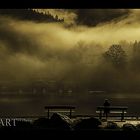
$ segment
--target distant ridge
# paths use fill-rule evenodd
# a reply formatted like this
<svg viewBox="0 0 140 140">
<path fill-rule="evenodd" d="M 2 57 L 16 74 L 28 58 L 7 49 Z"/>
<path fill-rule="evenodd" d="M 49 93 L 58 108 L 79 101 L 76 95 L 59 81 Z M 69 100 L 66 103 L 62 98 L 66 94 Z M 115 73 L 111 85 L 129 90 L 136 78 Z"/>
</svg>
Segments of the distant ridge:
<svg viewBox="0 0 140 140">
<path fill-rule="evenodd" d="M 64 22 L 64 19 L 60 19 L 57 15 L 55 16 L 54 16 L 48 12 L 38 12 L 37 10 L 29 9 L 0 9 L 0 15 L 6 16 L 22 20 L 26 20 L 38 22 Z"/>
</svg>

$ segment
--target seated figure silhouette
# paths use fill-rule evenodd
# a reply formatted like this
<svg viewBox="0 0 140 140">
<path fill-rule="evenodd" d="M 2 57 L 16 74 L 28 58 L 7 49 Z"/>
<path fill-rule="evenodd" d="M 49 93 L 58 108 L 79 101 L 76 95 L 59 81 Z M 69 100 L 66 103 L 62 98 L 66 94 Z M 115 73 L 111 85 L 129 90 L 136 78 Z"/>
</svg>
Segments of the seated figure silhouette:
<svg viewBox="0 0 140 140">
<path fill-rule="evenodd" d="M 105 99 L 104 104 L 103 104 L 105 108 L 104 111 L 105 117 L 106 115 L 106 119 L 107 121 L 108 114 L 110 111 L 110 109 L 108 108 L 110 105 L 109 101 L 107 100 L 109 99 Z"/>
</svg>

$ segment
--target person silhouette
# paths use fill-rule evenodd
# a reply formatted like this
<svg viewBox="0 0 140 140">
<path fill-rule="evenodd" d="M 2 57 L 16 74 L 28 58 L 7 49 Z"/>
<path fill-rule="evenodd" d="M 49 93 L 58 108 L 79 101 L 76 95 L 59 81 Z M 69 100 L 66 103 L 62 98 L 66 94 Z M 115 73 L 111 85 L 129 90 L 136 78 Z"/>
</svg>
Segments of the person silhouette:
<svg viewBox="0 0 140 140">
<path fill-rule="evenodd" d="M 107 120 L 108 114 L 110 111 L 109 107 L 110 105 L 109 101 L 107 100 L 109 99 L 105 99 L 104 104 L 103 104 L 105 108 L 104 109 L 104 113 L 106 117 L 106 121 Z"/>
</svg>

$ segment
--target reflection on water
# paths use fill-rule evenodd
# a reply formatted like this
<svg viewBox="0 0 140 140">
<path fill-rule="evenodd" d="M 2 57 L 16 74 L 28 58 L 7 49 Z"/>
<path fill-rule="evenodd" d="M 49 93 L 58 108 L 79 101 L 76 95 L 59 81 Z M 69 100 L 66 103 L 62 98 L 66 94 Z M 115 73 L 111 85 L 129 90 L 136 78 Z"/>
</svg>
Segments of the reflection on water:
<svg viewBox="0 0 140 140">
<path fill-rule="evenodd" d="M 70 95 L 60 95 L 51 93 L 53 94 L 49 95 L 42 95 L 38 96 L 34 95 L 27 95 L 23 96 L 18 95 L 8 96 L 1 96 L 0 101 L 0 116 L 15 116 L 38 115 L 44 115 L 46 114 L 44 108 L 44 106 L 49 105 L 74 105 L 76 106 L 76 110 L 75 114 L 90 114 L 95 115 L 96 109 L 96 107 L 102 105 L 104 101 L 105 97 L 106 98 L 110 99 L 111 105 L 115 105 L 128 106 L 128 114 L 140 115 L 140 111 L 139 108 L 140 104 L 139 100 L 140 98 L 140 94 L 128 94 L 106 93 L 81 93 L 75 94 L 77 93 L 73 93 Z"/>
</svg>

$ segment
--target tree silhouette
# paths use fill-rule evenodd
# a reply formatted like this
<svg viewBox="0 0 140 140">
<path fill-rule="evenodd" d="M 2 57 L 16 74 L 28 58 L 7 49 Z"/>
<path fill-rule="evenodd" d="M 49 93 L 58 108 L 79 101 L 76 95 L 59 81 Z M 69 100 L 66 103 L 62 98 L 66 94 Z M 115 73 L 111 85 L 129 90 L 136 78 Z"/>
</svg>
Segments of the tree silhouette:
<svg viewBox="0 0 140 140">
<path fill-rule="evenodd" d="M 109 50 L 104 53 L 104 56 L 107 61 L 112 63 L 114 66 L 121 67 L 125 66 L 126 60 L 126 56 L 125 52 L 122 48 L 121 45 L 112 45 L 109 49 Z"/>
<path fill-rule="evenodd" d="M 139 42 L 135 41 L 133 45 L 133 54 L 136 55 L 140 55 L 140 40 Z"/>
<path fill-rule="evenodd" d="M 140 40 L 139 42 L 137 41 L 136 40 L 132 46 L 133 48 L 132 52 L 133 50 L 132 57 L 132 65 L 133 69 L 138 70 L 140 69 Z"/>
<path fill-rule="evenodd" d="M 57 15 L 54 17 L 49 11 L 46 13 L 40 12 L 36 9 L 37 10 L 29 9 L 0 9 L 0 15 L 2 15 L 11 16 L 9 17 L 25 20 L 31 20 L 37 22 L 64 22 L 64 19 L 59 19 L 58 15 Z"/>
</svg>

